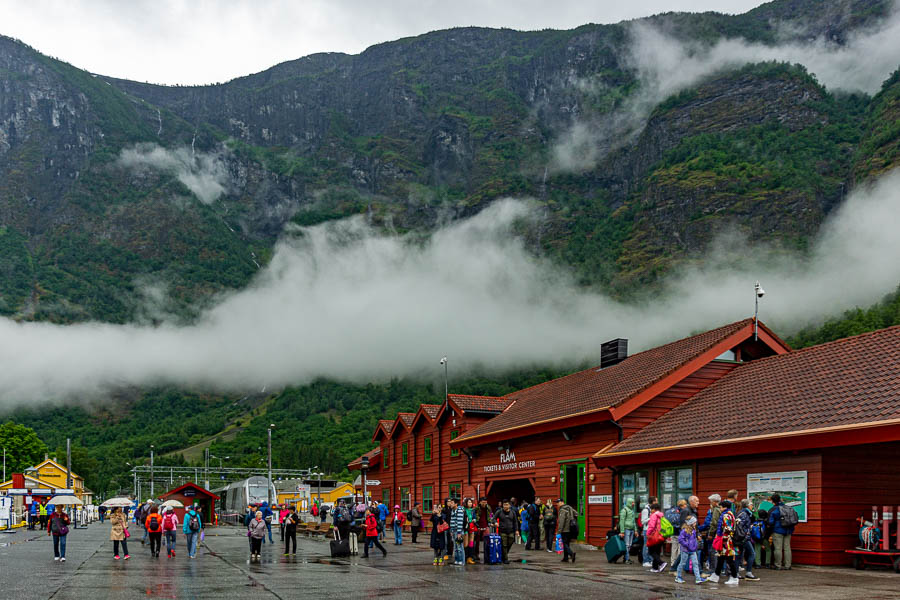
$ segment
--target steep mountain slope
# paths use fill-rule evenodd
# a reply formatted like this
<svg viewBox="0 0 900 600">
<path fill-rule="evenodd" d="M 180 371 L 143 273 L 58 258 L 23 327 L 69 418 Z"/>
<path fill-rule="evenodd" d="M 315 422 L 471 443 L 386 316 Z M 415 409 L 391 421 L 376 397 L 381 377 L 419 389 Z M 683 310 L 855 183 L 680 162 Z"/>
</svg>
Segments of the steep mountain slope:
<svg viewBox="0 0 900 600">
<path fill-rule="evenodd" d="M 190 317 L 213 293 L 247 284 L 287 221 L 306 224 L 358 213 L 399 230 L 430 228 L 444 219 L 468 215 L 502 195 L 535 196 L 550 208 L 547 225 L 533 237 L 533 247 L 573 266 L 585 284 L 608 284 L 624 294 L 701 250 L 724 227 L 747 221 L 747 232 L 801 246 L 851 181 L 885 170 L 859 167 L 850 175 L 844 156 L 824 147 L 820 156 L 807 155 L 818 173 L 789 179 L 770 173 L 766 190 L 748 191 L 760 176 L 746 172 L 746 157 L 734 145 L 745 133 L 761 141 L 766 123 L 781 122 L 784 137 L 798 132 L 813 139 L 837 121 L 850 132 L 862 117 L 855 105 L 842 105 L 804 75 L 777 68 L 720 75 L 658 108 L 642 135 L 590 169 L 570 173 L 548 172 L 554 150 L 570 129 L 621 108 L 640 86 L 629 58 L 628 25 L 587 25 L 571 31 L 522 32 L 473 28 L 447 30 L 374 46 L 357 56 L 320 53 L 220 85 L 193 87 L 157 86 L 90 75 L 7 38 L 0 38 L 0 244 L 5 250 L 0 269 L 0 311 L 18 318 L 63 321 L 152 319 L 159 311 Z M 782 0 L 739 16 L 670 13 L 644 20 L 676 38 L 703 43 L 734 35 L 760 42 L 824 35 L 840 42 L 853 29 L 872 25 L 887 14 L 891 2 L 851 0 L 827 4 Z M 869 131 L 857 164 L 877 155 L 892 129 L 879 119 L 895 119 L 885 95 L 871 112 Z M 733 147 L 714 177 L 698 175 L 699 135 L 728 134 L 715 142 Z M 165 167 L 124 165 L 122 153 L 149 142 L 171 150 Z M 222 197 L 199 202 L 188 178 L 217 178 Z M 162 288 L 172 299 L 165 307 L 146 309 Z M 740 185 L 718 185 L 742 168 Z M 840 144 L 855 145 L 855 134 L 847 133 Z"/>
</svg>

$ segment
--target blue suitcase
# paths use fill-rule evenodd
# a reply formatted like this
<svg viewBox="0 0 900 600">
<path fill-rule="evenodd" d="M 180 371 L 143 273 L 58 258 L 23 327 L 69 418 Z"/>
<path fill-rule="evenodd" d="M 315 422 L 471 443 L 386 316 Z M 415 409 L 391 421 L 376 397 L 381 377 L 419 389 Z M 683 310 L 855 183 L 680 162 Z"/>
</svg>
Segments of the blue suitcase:
<svg viewBox="0 0 900 600">
<path fill-rule="evenodd" d="M 484 556 L 485 564 L 498 564 L 502 563 L 502 546 L 501 535 L 493 533 L 489 533 L 484 536 Z"/>
</svg>

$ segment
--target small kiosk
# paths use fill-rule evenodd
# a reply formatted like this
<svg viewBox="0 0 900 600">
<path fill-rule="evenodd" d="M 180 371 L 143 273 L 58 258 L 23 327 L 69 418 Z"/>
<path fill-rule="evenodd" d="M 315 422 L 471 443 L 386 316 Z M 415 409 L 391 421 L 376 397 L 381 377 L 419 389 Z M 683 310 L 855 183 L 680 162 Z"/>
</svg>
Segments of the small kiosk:
<svg viewBox="0 0 900 600">
<path fill-rule="evenodd" d="M 194 504 L 199 504 L 200 508 L 200 516 L 201 520 L 204 525 L 213 523 L 213 513 L 215 501 L 219 499 L 217 495 L 192 482 L 187 483 L 162 494 L 159 496 L 163 501 L 168 500 L 177 500 L 184 504 L 185 508 L 176 508 L 175 512 L 179 519 L 180 524 L 184 522 L 184 516 L 188 507 Z"/>
</svg>

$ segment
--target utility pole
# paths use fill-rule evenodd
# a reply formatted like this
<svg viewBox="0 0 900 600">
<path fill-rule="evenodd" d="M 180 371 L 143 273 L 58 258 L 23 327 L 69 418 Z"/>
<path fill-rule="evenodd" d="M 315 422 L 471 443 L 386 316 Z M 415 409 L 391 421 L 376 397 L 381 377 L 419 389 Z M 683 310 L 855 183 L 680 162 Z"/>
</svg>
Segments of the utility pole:
<svg viewBox="0 0 900 600">
<path fill-rule="evenodd" d="M 369 467 L 369 456 L 363 456 L 361 462 L 362 481 L 363 487 L 363 504 L 367 504 L 367 471 Z"/>
<path fill-rule="evenodd" d="M 208 446 L 205 450 L 205 489 L 208 490 L 210 489 L 209 482 L 209 460 L 210 452 Z"/>
<path fill-rule="evenodd" d="M 70 438 L 67 438 L 67 444 L 66 448 L 67 456 L 67 466 L 66 489 L 72 489 L 71 464 L 71 451 Z"/>
<path fill-rule="evenodd" d="M 150 499 L 152 500 L 154 497 L 154 445 L 150 444 L 150 464 L 151 468 L 150 487 Z"/>
<path fill-rule="evenodd" d="M 322 503 L 321 496 L 321 482 L 322 472 L 320 471 L 317 473 L 318 477 L 317 494 L 320 507 Z"/>
<path fill-rule="evenodd" d="M 4 446 L 3 451 L 3 481 L 6 481 L 6 449 Z"/>
<path fill-rule="evenodd" d="M 272 449 L 271 451 L 272 429 L 276 426 L 271 423 L 267 431 L 268 443 L 268 477 L 267 496 L 270 507 L 272 503 L 271 492 L 272 488 L 274 485 L 272 481 Z"/>
</svg>

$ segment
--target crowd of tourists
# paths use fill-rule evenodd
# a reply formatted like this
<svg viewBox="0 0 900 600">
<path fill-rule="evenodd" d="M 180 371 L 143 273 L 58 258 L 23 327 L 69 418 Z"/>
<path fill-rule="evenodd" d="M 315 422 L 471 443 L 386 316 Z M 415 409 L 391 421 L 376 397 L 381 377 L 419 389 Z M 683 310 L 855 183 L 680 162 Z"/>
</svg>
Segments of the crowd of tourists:
<svg viewBox="0 0 900 600">
<path fill-rule="evenodd" d="M 643 560 L 643 566 L 656 573 L 669 571 L 675 574 L 676 582 L 683 583 L 683 571 L 693 572 L 695 583 L 718 582 L 727 567 L 728 577 L 724 584 L 738 585 L 741 579 L 752 581 L 760 580 L 753 568 L 791 569 L 791 537 L 798 520 L 797 511 L 784 503 L 777 493 L 768 498 L 773 506 L 767 511 L 755 506 L 750 498 L 738 499 L 739 491 L 731 489 L 723 500 L 720 494 L 711 494 L 708 499 L 710 506 L 701 522 L 698 512 L 699 498 L 695 496 L 677 501 L 677 506 L 662 512 L 657 497 L 650 497 L 646 505 L 638 512 L 632 500 L 628 500 L 619 513 L 618 534 L 624 540 L 625 562 L 630 563 L 632 549 L 638 550 Z M 661 557 L 668 539 L 672 545 L 668 563 Z"/>
<path fill-rule="evenodd" d="M 402 545 L 404 528 L 409 530 L 411 543 L 419 544 L 419 533 L 428 533 L 428 542 L 433 552 L 433 564 L 439 566 L 451 563 L 456 566 L 481 562 L 509 564 L 512 547 L 515 543 L 524 544 L 524 551 L 540 551 L 543 544 L 549 552 L 562 554 L 562 562 L 576 561 L 576 554 L 570 542 L 578 536 L 578 516 L 575 510 L 560 499 L 543 502 L 538 497 L 532 502 L 520 501 L 515 498 L 505 499 L 496 508 L 489 505 L 487 498 L 481 497 L 476 504 L 475 498 L 465 498 L 459 501 L 451 497 L 434 504 L 429 514 L 418 501 L 406 512 L 395 504 L 392 511 L 386 504 L 377 502 L 349 504 L 339 501 L 332 511 L 337 539 L 348 539 L 349 554 L 358 554 L 362 542 L 362 557 L 367 558 L 371 548 L 379 549 L 385 557 L 388 551 L 382 544 L 390 527 L 395 545 Z M 492 537 L 496 539 L 494 557 L 484 541 Z"/>
</svg>

